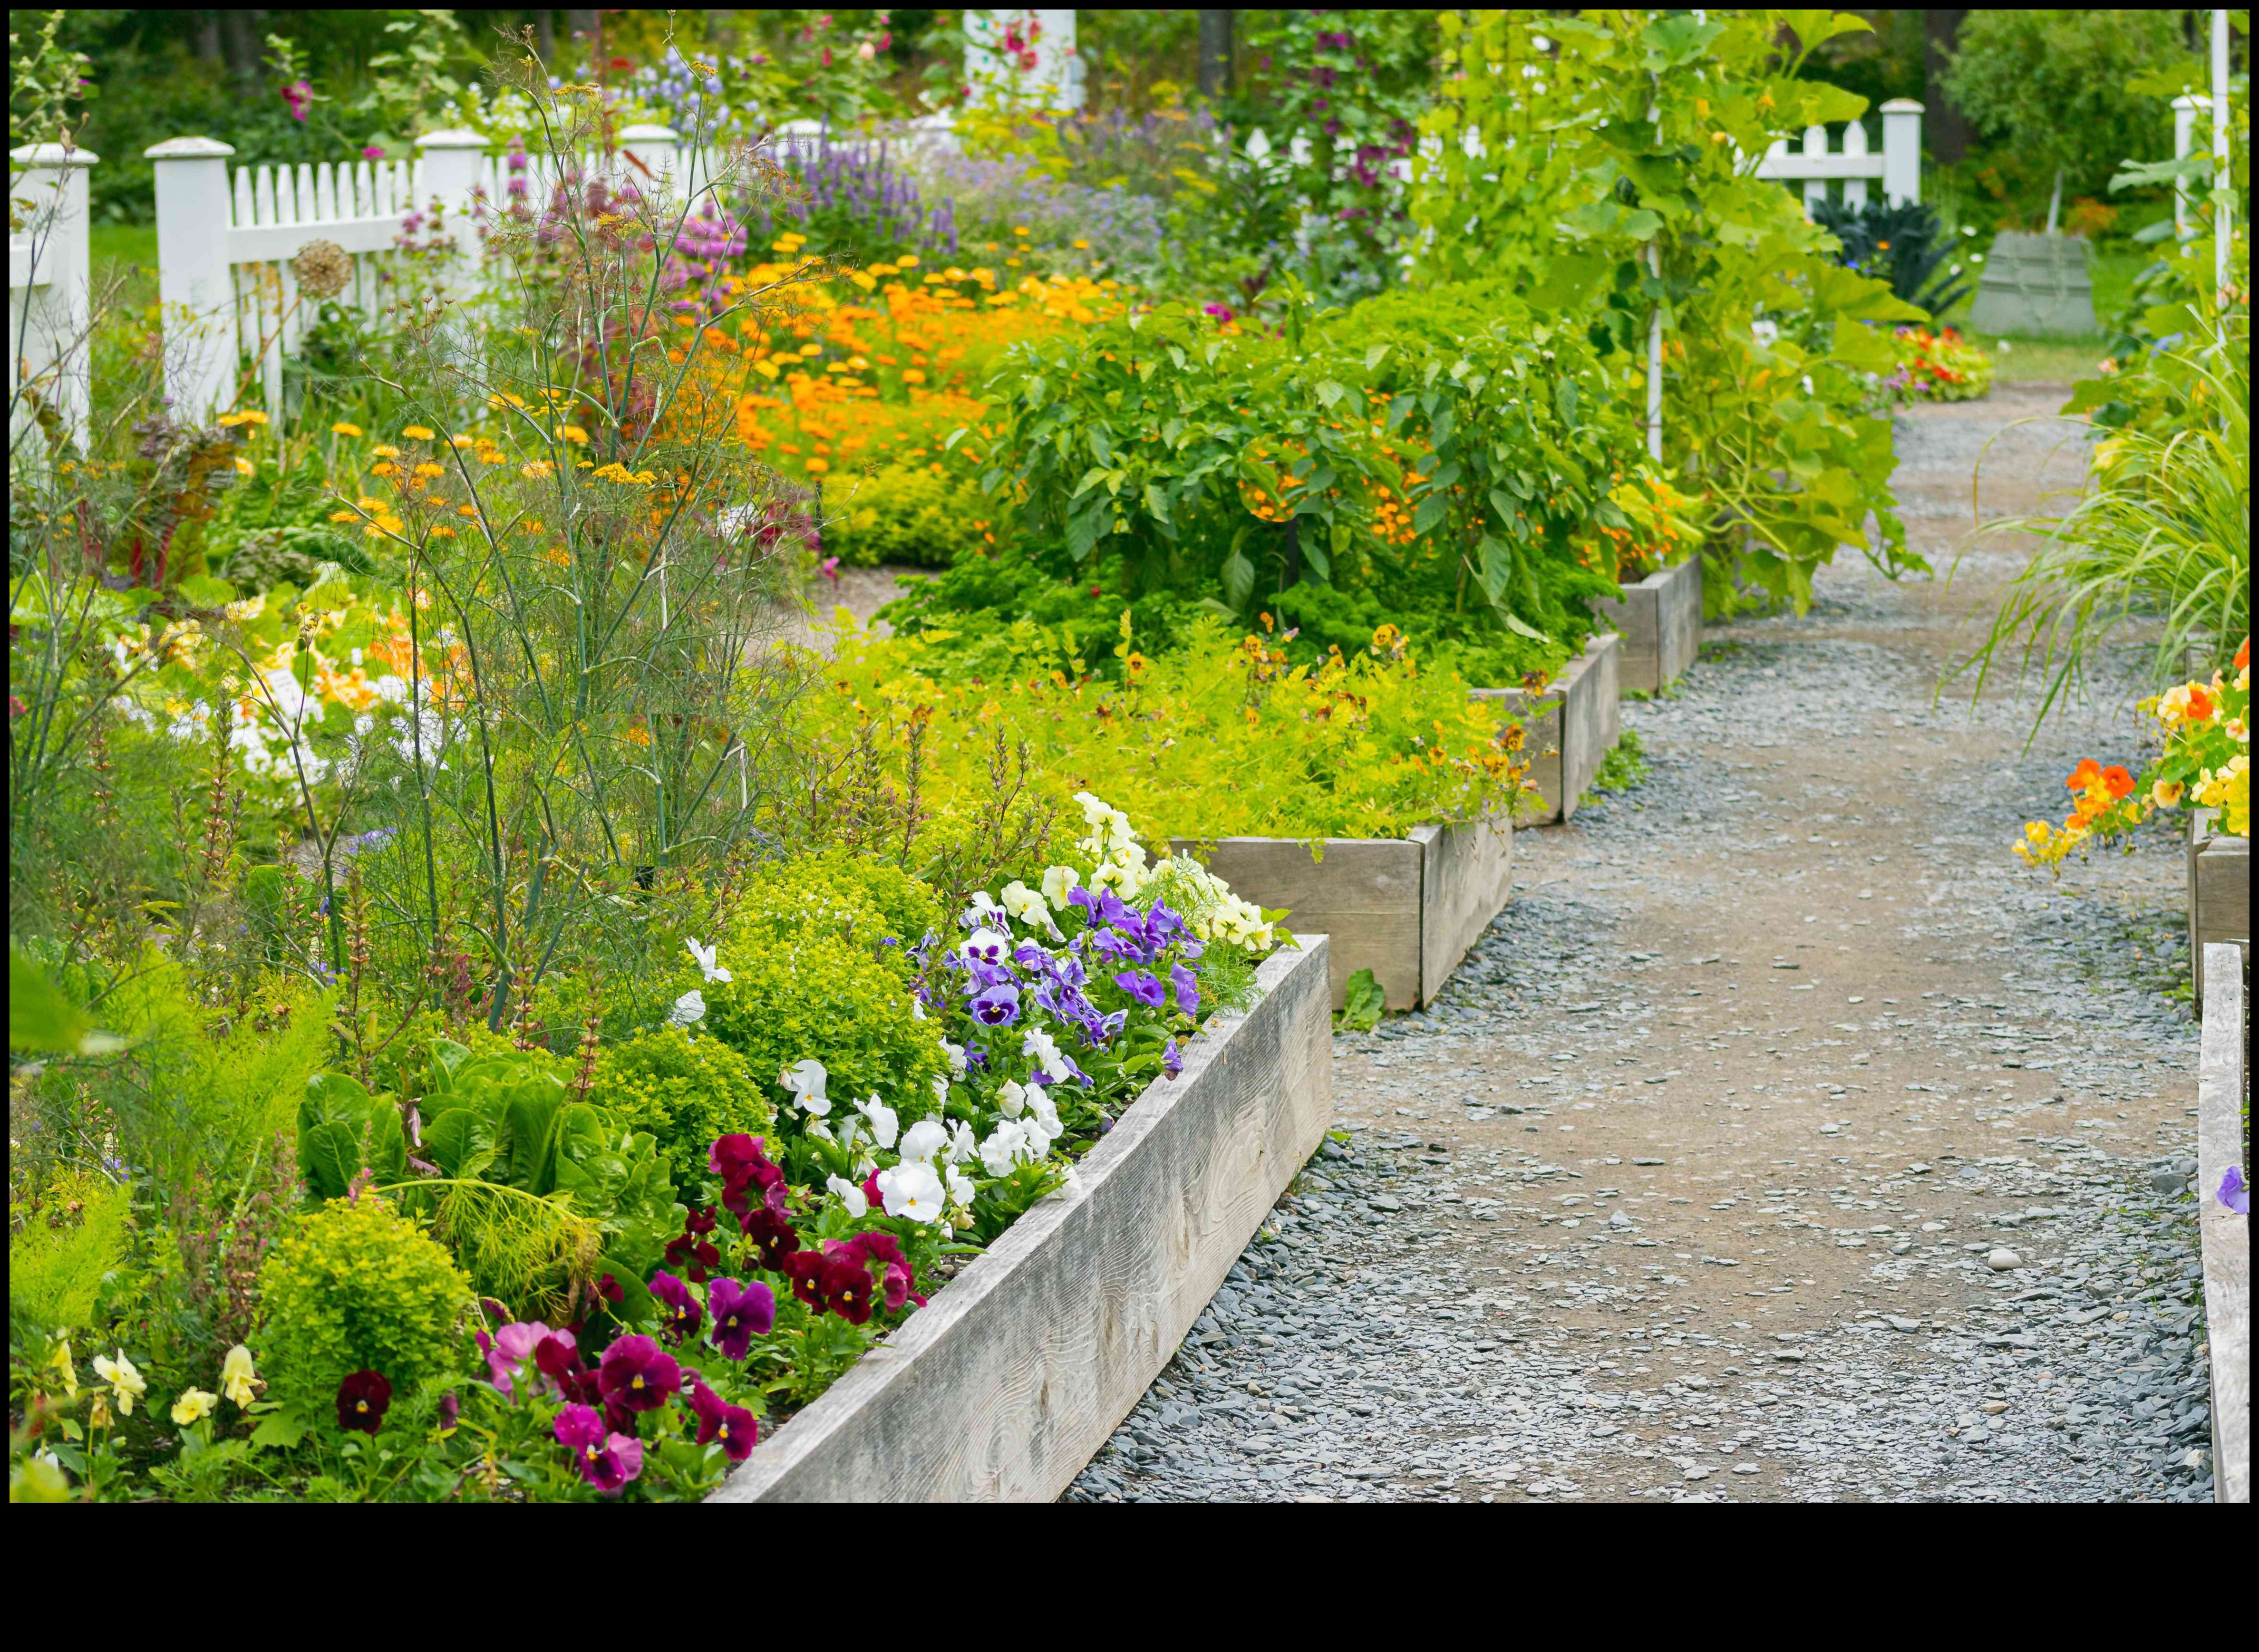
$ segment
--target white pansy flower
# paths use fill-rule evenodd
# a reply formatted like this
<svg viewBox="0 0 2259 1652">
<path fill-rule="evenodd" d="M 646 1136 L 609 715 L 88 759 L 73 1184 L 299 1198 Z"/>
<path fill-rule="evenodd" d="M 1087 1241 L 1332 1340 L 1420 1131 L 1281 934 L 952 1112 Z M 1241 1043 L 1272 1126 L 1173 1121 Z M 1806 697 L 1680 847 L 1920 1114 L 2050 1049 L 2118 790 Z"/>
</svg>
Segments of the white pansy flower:
<svg viewBox="0 0 2259 1652">
<path fill-rule="evenodd" d="M 1012 951 L 1011 943 L 1008 936 L 992 929 L 983 928 L 975 931 L 960 947 L 961 954 L 969 959 L 989 964 L 999 964 Z"/>
<path fill-rule="evenodd" d="M 977 1140 L 970 1125 L 963 1121 L 955 1122 L 949 1153 L 950 1162 L 953 1164 L 961 1163 L 975 1156 L 978 1150 Z"/>
<path fill-rule="evenodd" d="M 944 1039 L 940 1041 L 940 1047 L 947 1062 L 951 1073 L 958 1077 L 964 1077 L 968 1070 L 965 1046 Z"/>
<path fill-rule="evenodd" d="M 927 1019 L 926 1012 L 923 1001 L 914 996 L 911 1000 L 911 1013 L 914 1019 L 921 1021 Z"/>
<path fill-rule="evenodd" d="M 1000 1123 L 986 1142 L 980 1144 L 979 1154 L 982 1163 L 992 1178 L 1002 1178 L 1011 1173 L 1027 1141 L 1027 1133 L 1020 1123 L 1008 1119 Z"/>
<path fill-rule="evenodd" d="M 694 959 L 700 966 L 705 981 L 709 983 L 729 983 L 734 977 L 730 970 L 716 964 L 717 943 L 712 946 L 703 946 L 695 939 L 686 937 L 686 944 Z"/>
<path fill-rule="evenodd" d="M 969 1209 L 973 1203 L 977 1191 L 974 1182 L 952 1164 L 947 1168 L 944 1174 L 949 1200 L 954 1205 Z"/>
<path fill-rule="evenodd" d="M 860 1219 L 868 1213 L 868 1200 L 862 1189 L 851 1181 L 837 1175 L 828 1177 L 826 1185 L 829 1191 L 839 1199 L 851 1218 Z"/>
<path fill-rule="evenodd" d="M 1012 918 L 1027 925 L 1055 929 L 1051 915 L 1044 895 L 1028 888 L 1024 883 L 1015 879 L 1002 890 L 1003 908 Z"/>
<path fill-rule="evenodd" d="M 949 1097 L 949 1083 L 947 1076 L 938 1073 L 932 1076 L 931 1084 L 937 1105 L 946 1106 Z"/>
<path fill-rule="evenodd" d="M 1047 1031 L 1039 1028 L 1030 1028 L 1023 1037 L 1023 1053 L 1035 1059 L 1044 1073 L 1055 1081 L 1064 1081 L 1071 1076 L 1071 1071 L 1056 1042 Z"/>
<path fill-rule="evenodd" d="M 900 1131 L 898 1114 L 874 1093 L 866 1100 L 854 1103 L 856 1109 L 868 1121 L 878 1146 L 889 1150 L 895 1146 Z"/>
<path fill-rule="evenodd" d="M 703 1018 L 708 1009 L 702 992 L 694 989 L 684 993 L 676 1000 L 667 1016 L 669 1024 L 688 1027 Z"/>
<path fill-rule="evenodd" d="M 900 1137 L 899 1154 L 904 1163 L 929 1161 L 949 1144 L 950 1134 L 944 1123 L 937 1118 L 927 1118 L 911 1126 Z"/>
<path fill-rule="evenodd" d="M 1064 865 L 1049 867 L 1044 874 L 1041 882 L 1042 893 L 1046 901 L 1055 908 L 1067 905 L 1069 892 L 1079 885 L 1081 877 L 1076 868 Z"/>
<path fill-rule="evenodd" d="M 946 1195 L 942 1179 L 930 1164 L 922 1162 L 909 1162 L 879 1172 L 877 1179 L 884 1209 L 888 1216 L 923 1222 L 937 1221 L 944 1214 Z"/>
<path fill-rule="evenodd" d="M 828 1071 L 820 1062 L 809 1057 L 798 1062 L 780 1075 L 779 1084 L 794 1093 L 802 1107 L 809 1114 L 820 1117 L 828 1114 L 831 1106 L 827 1093 Z"/>
<path fill-rule="evenodd" d="M 999 1109 L 1008 1118 L 1015 1118 L 1020 1115 L 1025 1105 L 1027 1088 L 1015 1081 L 1008 1079 L 999 1088 L 995 1099 Z"/>
</svg>

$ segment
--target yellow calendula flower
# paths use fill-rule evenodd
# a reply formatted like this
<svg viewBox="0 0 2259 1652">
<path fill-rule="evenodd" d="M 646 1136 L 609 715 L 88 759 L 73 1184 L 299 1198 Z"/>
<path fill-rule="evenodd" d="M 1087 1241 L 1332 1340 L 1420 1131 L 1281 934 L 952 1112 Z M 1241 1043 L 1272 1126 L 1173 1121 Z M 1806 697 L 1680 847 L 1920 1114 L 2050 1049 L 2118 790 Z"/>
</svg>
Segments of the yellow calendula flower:
<svg viewBox="0 0 2259 1652">
<path fill-rule="evenodd" d="M 431 429 L 419 425 L 411 425 L 403 428 L 401 434 L 406 438 L 416 440 L 431 440 L 435 433 Z"/>
<path fill-rule="evenodd" d="M 255 467 L 251 460 L 238 456 L 233 461 L 235 468 L 239 474 L 248 476 L 255 474 Z"/>
<path fill-rule="evenodd" d="M 445 466 L 428 462 L 416 466 L 414 474 L 418 476 L 430 478 L 445 475 Z"/>
<path fill-rule="evenodd" d="M 362 428 L 353 424 L 343 421 L 333 423 L 331 428 L 333 434 L 352 438 L 359 438 L 364 435 Z"/>
<path fill-rule="evenodd" d="M 183 1392 L 170 1409 L 171 1419 L 176 1426 L 188 1427 L 210 1415 L 217 1407 L 218 1397 L 209 1392 L 192 1387 Z"/>
<path fill-rule="evenodd" d="M 378 458 L 391 459 L 399 457 L 401 450 L 388 444 L 379 444 L 372 451 Z"/>
<path fill-rule="evenodd" d="M 554 435 L 559 438 L 579 445 L 587 445 L 590 438 L 586 430 L 574 424 L 559 424 L 554 428 Z"/>
<path fill-rule="evenodd" d="M 545 480 L 554 475 L 554 466 L 548 460 L 535 460 L 520 466 L 522 475 L 531 480 Z"/>
</svg>

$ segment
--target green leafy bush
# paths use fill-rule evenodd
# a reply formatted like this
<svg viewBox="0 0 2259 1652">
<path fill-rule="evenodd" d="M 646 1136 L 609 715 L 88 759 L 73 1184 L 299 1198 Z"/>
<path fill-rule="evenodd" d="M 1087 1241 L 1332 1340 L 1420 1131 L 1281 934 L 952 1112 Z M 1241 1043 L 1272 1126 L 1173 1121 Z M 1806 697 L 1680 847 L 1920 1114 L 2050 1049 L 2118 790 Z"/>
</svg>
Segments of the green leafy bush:
<svg viewBox="0 0 2259 1652">
<path fill-rule="evenodd" d="M 1888 572 L 1921 567 L 1891 507 L 1892 427 L 1870 411 L 1876 384 L 1901 363 L 1892 324 L 1927 319 L 1878 283 L 1831 262 L 1832 238 L 1807 221 L 1795 196 L 1743 162 L 1807 125 L 1858 117 L 1865 100 L 1798 75 L 1814 46 L 1868 25 L 1846 13 L 1755 11 L 1703 14 L 1443 12 L 1446 93 L 1425 123 L 1441 163 L 1420 172 L 1411 196 L 1422 268 L 1432 278 L 1498 277 L 1540 313 L 1583 319 L 1606 364 L 1643 404 L 1649 323 L 1659 308 L 1664 323 L 1664 471 L 1675 487 L 1706 496 L 1715 545 L 1737 558 L 1741 575 L 1778 597 L 1807 602 L 1812 573 L 1844 545 L 1860 545 Z M 1873 514 L 1881 538 L 1871 542 L 1864 523 Z M 1518 72 L 1542 59 L 1542 76 Z"/>
<path fill-rule="evenodd" d="M 999 739 L 1024 745 L 1031 767 L 1051 790 L 1093 792 L 1122 809 L 1149 842 L 1233 836 L 1395 837 L 1426 822 L 1472 820 L 1513 809 L 1522 794 L 1521 730 L 1501 720 L 1451 672 L 1421 666 L 1392 627 L 1315 667 L 1296 666 L 1264 636 L 1237 637 L 1213 614 L 1190 623 L 1178 648 L 1150 659 L 1134 647 L 1126 618 L 1119 633 L 1120 682 L 1096 678 L 1058 636 L 1023 619 L 994 635 L 1000 669 L 983 680 L 947 674 L 958 660 L 947 635 L 886 639 L 844 634 L 830 671 L 834 690 L 803 703 L 818 742 L 844 749 L 866 737 L 889 785 L 909 786 L 913 761 L 925 807 L 944 811 L 977 804 L 993 783 L 990 754 Z"/>
<path fill-rule="evenodd" d="M 835 850 L 764 865 L 752 876 L 737 909 L 736 921 L 740 936 L 780 938 L 804 932 L 832 936 L 871 951 L 891 942 L 906 948 L 943 925 L 942 909 L 931 889 L 899 867 L 873 856 Z"/>
<path fill-rule="evenodd" d="M 125 1259 L 128 1240 L 129 1190 L 89 1171 L 61 1171 L 36 1206 L 11 1210 L 8 1290 L 11 1320 L 20 1317 L 40 1329 L 61 1330 L 89 1325 L 103 1277 Z"/>
<path fill-rule="evenodd" d="M 640 1033 L 622 1043 L 608 1045 L 600 1052 L 591 1096 L 624 1130 L 651 1135 L 677 1189 L 705 1173 L 708 1150 L 716 1136 L 731 1133 L 765 1135 L 773 1117 L 766 1085 L 737 1051 L 714 1037 L 693 1039 L 680 1027 L 668 1026 Z"/>
<path fill-rule="evenodd" d="M 966 478 L 936 474 L 926 466 L 887 466 L 867 476 L 827 480 L 823 491 L 828 516 L 823 528 L 823 548 L 851 567 L 897 564 L 942 568 L 983 547 L 986 527 L 998 511 Z"/>
<path fill-rule="evenodd" d="M 755 922 L 735 929 L 724 954 L 735 979 L 702 988 L 708 1011 L 699 1027 L 741 1054 L 752 1072 L 767 1083 L 801 1060 L 814 1058 L 830 1071 L 834 1093 L 859 1099 L 875 1093 L 903 1110 L 923 1107 L 944 1065 L 934 1032 L 913 1015 L 911 998 L 898 968 L 874 957 L 869 943 L 852 943 L 810 930 L 782 934 Z M 830 886 L 813 882 L 809 894 L 816 898 Z"/>
<path fill-rule="evenodd" d="M 301 1216 L 285 1231 L 260 1272 L 263 1321 L 256 1348 L 273 1396 L 317 1410 L 329 1406 L 342 1378 L 360 1369 L 380 1371 L 403 1393 L 467 1367 L 461 1316 L 472 1300 L 471 1285 L 444 1249 L 381 1198 L 365 1193 L 357 1200 L 336 1200 Z"/>
</svg>

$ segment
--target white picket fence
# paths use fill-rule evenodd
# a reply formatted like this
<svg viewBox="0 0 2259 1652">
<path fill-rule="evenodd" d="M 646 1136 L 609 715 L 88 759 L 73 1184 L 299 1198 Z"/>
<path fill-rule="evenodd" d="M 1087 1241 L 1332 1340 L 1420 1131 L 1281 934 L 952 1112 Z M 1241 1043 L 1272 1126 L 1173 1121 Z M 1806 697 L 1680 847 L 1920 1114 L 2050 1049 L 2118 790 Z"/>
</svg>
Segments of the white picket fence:
<svg viewBox="0 0 2259 1652">
<path fill-rule="evenodd" d="M 1756 170 L 1759 178 L 1799 184 L 1807 210 L 1828 199 L 1830 185 L 1840 182 L 1846 204 L 1862 208 L 1868 202 L 1870 181 L 1880 182 L 1885 199 L 1892 204 L 1921 201 L 1921 132 L 1924 105 L 1911 99 L 1893 99 L 1880 105 L 1884 145 L 1880 154 L 1871 153 L 1864 125 L 1856 121 L 1846 125 L 1841 148 L 1831 153 L 1827 128 L 1817 125 L 1806 128 L 1800 149 L 1792 150 L 1786 139 L 1775 140 Z"/>
<path fill-rule="evenodd" d="M 89 169 L 99 160 L 93 152 L 55 145 L 22 146 L 11 153 L 9 263 L 10 445 L 32 425 L 35 401 L 53 407 L 76 438 L 82 440 L 89 404 L 87 339 L 89 305 Z"/>
</svg>

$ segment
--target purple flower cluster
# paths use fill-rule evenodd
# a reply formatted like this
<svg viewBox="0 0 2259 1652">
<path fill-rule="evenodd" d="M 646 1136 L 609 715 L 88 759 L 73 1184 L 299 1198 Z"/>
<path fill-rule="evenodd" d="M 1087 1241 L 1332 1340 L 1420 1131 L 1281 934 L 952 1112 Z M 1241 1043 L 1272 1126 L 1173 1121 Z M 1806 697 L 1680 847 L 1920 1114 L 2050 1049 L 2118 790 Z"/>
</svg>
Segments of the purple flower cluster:
<svg viewBox="0 0 2259 1652">
<path fill-rule="evenodd" d="M 1008 246 L 1018 239 L 1013 231 L 1026 226 L 1033 246 L 1064 248 L 1077 241 L 1088 242 L 1087 258 L 1108 268 L 1142 270 L 1153 263 L 1163 241 L 1162 203 L 1152 196 L 1127 189 L 1098 189 L 1048 176 L 1026 157 L 989 160 L 937 154 L 920 161 L 932 192 L 942 196 L 954 233 L 976 246 L 993 241 Z"/>
<path fill-rule="evenodd" d="M 1031 938 L 1013 942 L 1003 910 L 978 903 L 959 918 L 967 937 L 951 946 L 930 934 L 911 953 L 920 970 L 914 989 L 924 1008 L 945 1015 L 960 1005 L 972 1022 L 966 1055 L 968 1067 L 986 1065 L 987 1057 L 976 1042 L 982 1032 L 1013 1028 L 1035 1010 L 1056 1026 L 1074 1029 L 1086 1052 L 1112 1047 L 1136 1010 L 1166 1013 L 1172 1000 L 1178 1013 L 1195 1015 L 1201 998 L 1197 976 L 1190 966 L 1205 950 L 1187 931 L 1181 917 L 1158 898 L 1142 912 L 1110 888 L 1077 887 L 1068 890 L 1066 919 L 1081 918 L 1075 933 L 1051 947 Z M 1030 1081 L 1045 1086 L 1070 1080 L 1089 1088 L 1091 1077 L 1065 1051 L 1058 1051 L 1051 1071 L 1039 1059 Z M 1122 1000 L 1109 1008 L 1092 994 L 1109 986 Z"/>
<path fill-rule="evenodd" d="M 826 253 L 880 256 L 906 246 L 951 255 L 958 250 L 952 217 L 930 211 L 923 202 L 917 177 L 904 166 L 894 146 L 885 139 L 835 141 L 827 129 L 809 147 L 795 146 L 780 157 L 802 187 L 803 198 L 790 203 L 784 210 Z M 773 220 L 764 226 L 768 233 L 780 227 Z"/>
</svg>

